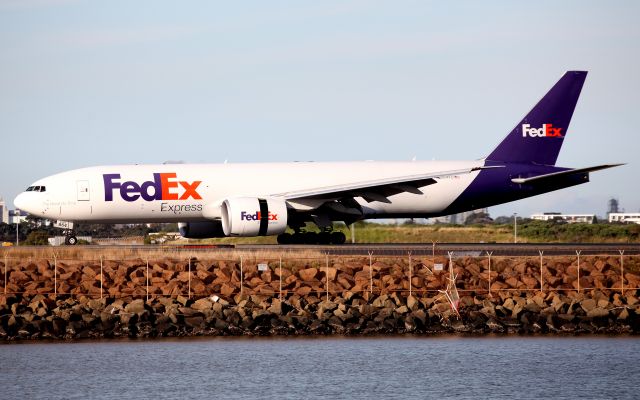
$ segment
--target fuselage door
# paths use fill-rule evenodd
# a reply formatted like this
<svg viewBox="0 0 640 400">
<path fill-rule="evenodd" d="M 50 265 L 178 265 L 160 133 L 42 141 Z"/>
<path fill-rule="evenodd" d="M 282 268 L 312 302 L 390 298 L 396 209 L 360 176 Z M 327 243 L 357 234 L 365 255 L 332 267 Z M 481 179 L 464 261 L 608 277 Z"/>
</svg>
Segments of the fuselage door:
<svg viewBox="0 0 640 400">
<path fill-rule="evenodd" d="M 77 181 L 77 200 L 80 201 L 90 201 L 89 182 L 90 181 L 82 180 L 81 181 Z"/>
</svg>

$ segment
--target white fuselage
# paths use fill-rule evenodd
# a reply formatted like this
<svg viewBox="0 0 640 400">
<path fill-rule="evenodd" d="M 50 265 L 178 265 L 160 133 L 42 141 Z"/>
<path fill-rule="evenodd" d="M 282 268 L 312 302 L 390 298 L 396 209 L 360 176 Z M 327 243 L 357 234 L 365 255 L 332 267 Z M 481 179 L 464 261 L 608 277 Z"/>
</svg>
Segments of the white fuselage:
<svg viewBox="0 0 640 400">
<path fill-rule="evenodd" d="M 229 197 L 250 196 L 268 196 L 334 186 L 372 179 L 446 171 L 482 166 L 484 161 L 472 161 L 344 162 L 306 162 L 255 164 L 173 164 L 101 166 L 78 169 L 50 176 L 33 183 L 31 187 L 44 187 L 44 190 L 23 192 L 15 199 L 16 206 L 40 217 L 55 220 L 104 223 L 171 222 L 203 221 L 217 216 L 210 210 Z M 412 214 L 438 214 L 448 207 L 470 184 L 479 172 L 436 178 L 438 183 L 421 188 L 423 194 L 401 193 L 389 197 L 390 203 L 374 201 L 368 202 L 361 198 L 355 199 L 363 208 L 364 218 Z"/>
</svg>

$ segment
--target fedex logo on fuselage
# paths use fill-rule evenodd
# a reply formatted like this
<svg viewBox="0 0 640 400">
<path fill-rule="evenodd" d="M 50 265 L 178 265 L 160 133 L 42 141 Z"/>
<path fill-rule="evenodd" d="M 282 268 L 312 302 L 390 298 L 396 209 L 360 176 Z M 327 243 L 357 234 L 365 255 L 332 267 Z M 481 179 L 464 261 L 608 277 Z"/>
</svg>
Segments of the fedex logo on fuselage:
<svg viewBox="0 0 640 400">
<path fill-rule="evenodd" d="M 250 213 L 243 211 L 242 211 L 240 216 L 241 220 L 248 221 L 257 221 L 261 220 L 262 214 L 260 211 L 258 211 L 254 213 Z M 268 221 L 277 221 L 278 219 L 278 215 L 270 212 L 268 214 Z"/>
<path fill-rule="evenodd" d="M 135 201 L 141 198 L 146 201 L 163 200 L 186 200 L 190 198 L 197 200 L 203 199 L 197 190 L 202 181 L 178 181 L 176 173 L 153 173 L 153 180 L 147 181 L 140 184 L 133 181 L 128 181 L 120 182 L 121 174 L 103 174 L 105 194 L 105 201 L 113 201 L 113 194 L 114 190 L 118 190 L 121 198 L 126 201 L 131 202 Z"/>
<path fill-rule="evenodd" d="M 522 136 L 525 137 L 529 136 L 530 137 L 563 137 L 562 132 L 562 128 L 554 128 L 552 124 L 543 124 L 541 128 L 531 128 L 529 124 L 522 124 Z"/>
</svg>

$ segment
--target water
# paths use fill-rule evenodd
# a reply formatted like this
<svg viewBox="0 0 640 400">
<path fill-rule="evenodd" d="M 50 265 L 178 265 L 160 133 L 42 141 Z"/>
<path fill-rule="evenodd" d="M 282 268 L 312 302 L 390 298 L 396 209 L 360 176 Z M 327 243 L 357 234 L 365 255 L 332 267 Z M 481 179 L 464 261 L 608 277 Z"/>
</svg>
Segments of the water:
<svg viewBox="0 0 640 400">
<path fill-rule="evenodd" d="M 562 399 L 640 398 L 637 382 L 640 377 L 640 340 L 636 338 L 585 337 L 571 338 L 509 337 L 414 337 L 338 338 L 219 338 L 142 341 L 92 341 L 73 343 L 27 343 L 0 346 L 0 397 L 4 399 L 166 399 L 254 399 L 331 399 L 335 398 L 354 399 L 386 398 L 529 399 L 551 398 Z"/>
</svg>

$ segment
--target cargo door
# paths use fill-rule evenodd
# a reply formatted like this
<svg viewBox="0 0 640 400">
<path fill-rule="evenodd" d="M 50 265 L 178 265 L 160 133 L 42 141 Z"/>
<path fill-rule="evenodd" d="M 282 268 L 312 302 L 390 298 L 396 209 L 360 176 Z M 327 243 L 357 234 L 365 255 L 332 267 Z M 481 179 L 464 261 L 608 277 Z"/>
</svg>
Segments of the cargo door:
<svg viewBox="0 0 640 400">
<path fill-rule="evenodd" d="M 77 181 L 77 200 L 80 201 L 90 201 L 89 181 L 83 180 L 79 181 Z"/>
</svg>

